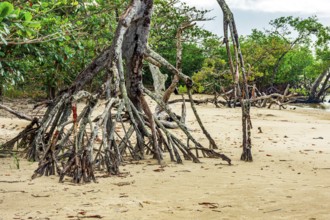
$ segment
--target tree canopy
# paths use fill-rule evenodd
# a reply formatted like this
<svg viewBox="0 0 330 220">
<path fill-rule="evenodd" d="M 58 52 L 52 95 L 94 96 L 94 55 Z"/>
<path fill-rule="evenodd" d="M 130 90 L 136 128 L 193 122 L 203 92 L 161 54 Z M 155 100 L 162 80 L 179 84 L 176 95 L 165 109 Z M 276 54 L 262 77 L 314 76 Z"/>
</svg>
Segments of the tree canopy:
<svg viewBox="0 0 330 220">
<path fill-rule="evenodd" d="M 109 45 L 114 36 L 114 31 L 120 15 L 130 1 L 120 0 L 77 1 L 73 0 L 47 1 L 18 1 L 0 2 L 0 91 L 9 95 L 20 96 L 27 94 L 33 97 L 45 97 L 54 98 L 56 93 L 70 84 L 79 72 L 99 53 Z M 329 28 L 321 24 L 315 16 L 304 19 L 289 16 L 276 19 L 270 22 L 270 29 L 265 31 L 255 30 L 248 36 L 241 37 L 242 50 L 249 68 L 249 81 L 256 84 L 259 90 L 267 92 L 282 91 L 289 83 L 294 91 L 307 95 L 313 83 L 320 74 L 329 68 Z M 223 72 L 229 68 L 224 46 L 219 37 L 194 24 L 199 21 L 206 21 L 212 19 L 208 15 L 208 11 L 195 8 L 176 0 L 156 0 L 155 5 L 154 15 L 148 44 L 173 64 L 176 60 L 176 35 L 179 27 L 189 24 L 194 26 L 183 32 L 183 56 L 182 61 L 183 72 L 189 76 L 195 75 L 196 80 L 206 83 L 197 83 L 204 88 L 195 90 L 201 92 L 209 92 L 213 90 L 208 87 L 207 79 L 210 75 L 204 74 L 207 63 L 216 63 L 218 59 L 224 61 Z M 146 84 L 151 84 L 152 78 L 146 66 L 144 80 Z M 219 71 L 209 69 L 216 78 L 221 77 Z M 91 90 L 101 84 L 94 79 Z M 228 86 L 227 82 L 222 85 L 223 89 Z M 164 74 L 169 72 L 165 69 L 161 69 Z"/>
</svg>

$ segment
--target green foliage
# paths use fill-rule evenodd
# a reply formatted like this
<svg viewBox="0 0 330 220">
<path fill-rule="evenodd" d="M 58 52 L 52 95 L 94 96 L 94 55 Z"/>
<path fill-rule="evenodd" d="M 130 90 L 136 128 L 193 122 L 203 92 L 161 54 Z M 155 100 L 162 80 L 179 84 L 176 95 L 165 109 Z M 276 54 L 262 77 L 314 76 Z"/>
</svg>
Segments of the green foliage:
<svg viewBox="0 0 330 220">
<path fill-rule="evenodd" d="M 245 57 L 245 61 L 250 67 L 249 76 L 249 80 L 254 82 L 260 90 L 267 90 L 270 86 L 274 86 L 283 91 L 288 83 L 293 87 L 298 89 L 302 87 L 307 91 L 315 79 L 322 71 L 318 66 L 326 60 L 328 50 L 329 36 L 329 28 L 324 27 L 321 23 L 319 23 L 316 17 L 311 17 L 306 19 L 296 18 L 290 16 L 276 19 L 270 22 L 272 29 L 263 32 L 255 30 L 248 36 L 241 39 L 242 50 Z M 316 51 L 318 55 L 317 58 L 312 51 Z"/>
<path fill-rule="evenodd" d="M 20 169 L 20 161 L 18 156 L 14 151 L 13 156 L 14 163 L 16 167 L 16 169 Z"/>
<path fill-rule="evenodd" d="M 60 90 L 68 86 L 73 81 L 75 77 L 97 54 L 110 44 L 116 25 L 116 12 L 119 13 L 124 9 L 128 1 L 120 0 L 114 1 L 110 0 L 88 1 L 65 0 L 51 1 L 41 0 L 43 1 L 28 1 L 24 3 L 10 4 L 14 10 L 6 10 L 5 17 L 0 18 L 0 96 L 3 90 L 11 90 L 11 88 L 18 88 L 28 90 L 33 93 L 39 93 L 42 91 L 52 97 L 56 91 Z"/>
<path fill-rule="evenodd" d="M 185 3 L 183 3 L 178 0 L 155 0 L 155 7 L 149 41 L 150 45 L 172 64 L 175 65 L 176 61 L 176 35 L 179 27 L 192 21 L 197 21 L 208 20 L 207 16 L 208 10 L 200 10 L 194 7 L 191 7 Z M 182 37 L 183 42 L 182 65 L 183 72 L 187 75 L 191 76 L 202 68 L 203 60 L 209 56 L 205 54 L 205 48 L 199 43 L 215 36 L 196 25 L 185 30 Z M 171 76 L 171 73 L 166 69 L 161 69 L 162 72 Z M 168 83 L 171 81 L 169 76 Z"/>
<path fill-rule="evenodd" d="M 186 94 L 187 92 L 188 91 L 186 86 L 184 85 L 179 85 L 178 90 L 179 94 Z"/>
<path fill-rule="evenodd" d="M 5 94 L 13 97 L 29 95 L 34 97 L 47 96 L 51 98 L 58 91 L 70 85 L 78 73 L 83 69 L 103 50 L 110 45 L 117 23 L 118 17 L 130 2 L 129 0 L 88 0 L 84 1 L 72 0 L 58 0 L 54 1 L 44 0 L 32 1 L 6 1 L 0 3 L 0 95 Z M 281 88 L 290 83 L 294 91 L 305 94 L 319 74 L 329 67 L 330 59 L 329 45 L 330 35 L 329 27 L 325 27 L 319 23 L 316 17 L 304 19 L 291 17 L 281 17 L 270 22 L 272 29 L 265 31 L 254 30 L 251 35 L 240 38 L 243 54 L 247 65 L 249 82 L 257 84 L 258 89 L 264 91 L 271 85 Z M 195 80 L 194 91 L 200 93 L 219 93 L 224 90 L 228 90 L 232 82 L 232 76 L 229 71 L 226 51 L 221 39 L 200 27 L 196 25 L 184 31 L 183 36 L 183 72 Z M 179 27 L 192 21 L 208 20 L 207 15 L 208 11 L 195 8 L 176 0 L 154 0 L 155 7 L 149 40 L 149 44 L 172 64 L 176 64 L 176 35 Z M 98 88 L 103 79 L 102 73 L 90 84 L 90 89 Z M 144 82 L 151 82 L 149 70 L 145 68 Z M 180 86 L 178 91 L 185 93 L 187 88 Z M 171 75 L 167 70 L 162 69 L 163 73 Z"/>
<path fill-rule="evenodd" d="M 4 2 L 0 3 L 0 17 L 1 21 L 9 15 L 11 14 L 14 9 L 13 5 L 11 3 L 7 2 Z"/>
<path fill-rule="evenodd" d="M 240 37 L 240 40 L 248 72 L 248 80 L 252 84 L 256 84 L 259 90 L 264 91 L 268 91 L 269 86 L 275 86 L 279 91 L 284 90 L 288 83 L 294 91 L 300 94 L 306 95 L 317 76 L 329 67 L 330 54 L 329 49 L 329 28 L 324 26 L 318 22 L 317 18 L 313 17 L 305 19 L 289 17 L 281 17 L 270 22 L 272 29 L 264 31 L 253 30 L 251 35 L 244 37 Z M 216 60 L 220 57 L 226 57 L 224 46 L 219 45 L 220 40 L 212 39 L 206 39 L 203 43 L 209 58 L 204 60 L 204 64 L 200 71 L 192 75 L 195 82 L 195 89 L 197 92 L 202 85 L 204 92 L 209 93 L 221 92 L 224 88 L 226 90 L 232 82 L 232 77 L 229 73 L 228 68 L 225 64 L 220 69 L 215 66 Z M 229 60 L 222 60 L 226 63 Z M 313 51 L 316 51 L 316 57 Z"/>
<path fill-rule="evenodd" d="M 27 11 L 31 9 L 24 8 L 22 9 L 18 7 L 14 7 L 14 5 L 8 2 L 2 2 L 0 5 L 0 34 L 1 44 L 8 45 L 13 43 L 17 44 L 18 39 L 23 38 L 28 38 L 26 39 L 32 38 L 36 35 L 41 26 L 39 22 L 33 19 L 32 11 Z"/>
<path fill-rule="evenodd" d="M 314 63 L 315 61 L 312 52 L 309 48 L 305 47 L 301 47 L 300 49 L 299 47 L 293 50 L 292 50 L 287 54 L 283 60 L 282 64 L 279 69 L 277 79 L 277 83 L 282 84 L 289 84 L 297 86 L 301 83 L 305 83 L 306 84 L 308 79 L 311 75 L 310 68 Z"/>
<path fill-rule="evenodd" d="M 194 92 L 200 93 L 204 92 L 210 94 L 219 93 L 223 90 L 222 89 L 229 86 L 231 81 L 232 77 L 227 68 L 226 62 L 224 60 L 217 58 L 209 58 L 204 60 L 203 66 L 201 70 L 193 75 L 192 78 L 194 82 Z"/>
<path fill-rule="evenodd" d="M 290 93 L 296 94 L 304 96 L 307 96 L 308 95 L 308 91 L 304 88 L 292 88 L 288 90 L 290 91 Z"/>
</svg>

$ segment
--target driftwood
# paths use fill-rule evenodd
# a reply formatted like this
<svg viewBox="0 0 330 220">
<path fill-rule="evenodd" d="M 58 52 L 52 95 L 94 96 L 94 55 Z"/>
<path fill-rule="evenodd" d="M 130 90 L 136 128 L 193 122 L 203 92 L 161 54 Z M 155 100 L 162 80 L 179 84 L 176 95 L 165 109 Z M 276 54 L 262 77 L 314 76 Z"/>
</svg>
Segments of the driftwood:
<svg viewBox="0 0 330 220">
<path fill-rule="evenodd" d="M 308 97 L 304 96 L 299 96 L 296 94 L 289 94 L 285 96 L 281 94 L 277 93 L 272 93 L 274 94 L 267 95 L 263 93 L 259 96 L 251 97 L 250 99 L 251 105 L 260 108 L 269 108 L 274 104 L 278 105 L 280 109 L 285 109 L 287 104 L 294 103 L 306 103 Z M 222 96 L 222 99 L 217 99 L 217 103 L 222 105 L 225 106 L 232 106 L 234 100 L 227 97 L 223 95 L 219 95 L 218 98 Z M 209 103 L 215 105 L 215 101 L 214 98 L 206 98 L 204 99 L 193 99 L 192 101 L 197 105 L 205 104 Z M 169 101 L 168 104 L 172 104 L 181 102 L 185 101 L 181 98 L 179 99 L 174 99 Z M 236 102 L 234 106 L 241 106 L 240 102 Z M 223 101 L 223 99 L 225 100 L 227 101 Z"/>
<path fill-rule="evenodd" d="M 225 105 L 226 107 L 227 103 L 228 102 L 217 99 L 216 102 L 214 98 L 206 98 L 204 99 L 192 99 L 193 102 L 198 105 L 203 104 L 211 103 L 212 104 L 216 105 L 216 103 L 218 104 L 222 104 L 224 107 Z M 172 104 L 180 102 L 184 102 L 184 99 L 182 98 L 180 99 L 174 99 L 169 101 L 168 104 Z M 219 94 L 218 98 L 221 97 Z"/>
<path fill-rule="evenodd" d="M 255 106 L 259 108 L 266 108 L 264 107 L 270 108 L 274 105 L 278 105 L 280 110 L 283 109 L 287 109 L 286 105 L 292 103 L 298 103 L 300 102 L 305 103 L 308 99 L 308 97 L 302 96 L 297 96 L 299 95 L 293 93 L 289 94 L 289 90 L 290 86 L 288 84 L 283 94 L 275 93 L 274 93 L 267 95 L 264 93 L 259 93 L 259 96 L 255 95 L 252 96 L 250 100 L 251 104 L 251 105 Z"/>
</svg>

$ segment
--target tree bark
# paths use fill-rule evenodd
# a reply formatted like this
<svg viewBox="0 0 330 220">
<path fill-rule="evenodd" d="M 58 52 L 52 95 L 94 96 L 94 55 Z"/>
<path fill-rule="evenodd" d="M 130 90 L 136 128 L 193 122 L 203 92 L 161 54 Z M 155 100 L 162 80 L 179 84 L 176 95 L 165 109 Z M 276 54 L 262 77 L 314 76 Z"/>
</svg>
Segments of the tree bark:
<svg viewBox="0 0 330 220">
<path fill-rule="evenodd" d="M 142 84 L 142 72 L 143 58 L 146 47 L 149 34 L 150 24 L 152 12 L 153 0 L 142 0 L 140 5 L 137 11 L 137 15 L 130 26 L 126 31 L 122 47 L 123 54 L 123 58 L 125 62 L 125 66 L 126 86 L 128 93 L 129 97 L 138 110 L 141 110 L 141 104 L 139 98 L 142 94 L 140 87 Z"/>
<path fill-rule="evenodd" d="M 150 110 L 144 99 L 141 88 L 142 84 L 142 74 L 143 60 L 149 34 L 151 18 L 152 14 L 153 2 L 152 0 L 142 0 L 137 10 L 137 15 L 134 19 L 130 26 L 126 31 L 122 47 L 123 54 L 123 58 L 125 62 L 125 70 L 126 86 L 129 98 L 137 110 L 140 111 L 144 110 L 147 114 Z M 136 150 L 143 159 L 144 145 L 143 140 L 139 139 L 138 139 L 137 143 Z M 142 139 L 146 135 L 143 131 L 143 122 L 138 122 L 138 127 L 142 135 Z M 152 133 L 155 134 L 155 128 L 154 123 L 152 118 L 149 118 L 149 122 L 152 127 Z M 157 151 L 158 145 L 156 138 L 153 138 L 153 145 L 155 152 L 159 152 Z M 152 115 L 148 114 L 149 117 L 152 117 Z M 157 159 L 160 159 L 159 154 Z"/>
<path fill-rule="evenodd" d="M 165 83 L 168 77 L 166 74 L 162 74 L 160 71 L 159 67 L 151 63 L 149 63 L 149 68 L 152 75 L 153 80 L 153 84 L 154 88 L 155 91 L 158 96 L 162 97 L 165 91 Z"/>
<path fill-rule="evenodd" d="M 226 43 L 226 47 L 229 60 L 230 68 L 233 75 L 235 87 L 233 88 L 238 90 L 237 91 L 240 96 L 240 101 L 242 112 L 242 122 L 243 142 L 242 144 L 243 148 L 243 152 L 241 156 L 241 160 L 248 161 L 252 161 L 252 154 L 251 149 L 252 145 L 251 140 L 251 134 L 252 124 L 250 118 L 250 110 L 251 104 L 249 99 L 249 95 L 247 79 L 243 56 L 241 51 L 240 44 L 238 38 L 239 37 L 236 26 L 233 14 L 224 0 L 217 0 L 223 12 L 224 18 L 224 40 Z M 231 55 L 228 38 L 228 28 L 229 28 L 232 40 L 233 48 L 234 49 L 235 65 L 231 59 Z M 242 89 L 240 89 L 239 82 L 239 68 L 241 69 L 242 77 Z"/>
<path fill-rule="evenodd" d="M 325 82 L 323 83 L 327 84 L 328 79 L 329 81 L 330 73 L 330 69 L 328 68 L 321 74 L 320 74 L 314 82 L 310 90 L 310 94 L 308 99 L 307 102 L 320 102 L 320 100 L 318 100 L 322 94 L 318 93 L 318 89 L 320 86 L 324 78 L 326 78 Z M 327 76 L 328 74 L 328 78 Z"/>
<path fill-rule="evenodd" d="M 323 99 L 326 94 L 326 93 L 329 88 L 328 84 L 330 80 L 330 71 L 328 71 L 328 73 L 324 80 L 320 90 L 319 91 L 317 95 L 317 100 L 322 101 L 324 101 L 321 99 Z"/>
</svg>

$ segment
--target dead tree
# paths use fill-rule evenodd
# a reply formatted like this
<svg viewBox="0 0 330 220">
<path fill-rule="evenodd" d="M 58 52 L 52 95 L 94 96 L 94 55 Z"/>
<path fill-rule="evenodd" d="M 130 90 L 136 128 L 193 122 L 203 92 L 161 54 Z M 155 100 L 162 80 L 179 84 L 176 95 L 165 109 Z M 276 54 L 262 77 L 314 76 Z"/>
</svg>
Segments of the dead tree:
<svg viewBox="0 0 330 220">
<path fill-rule="evenodd" d="M 161 162 L 165 149 L 169 153 L 171 160 L 178 163 L 182 163 L 182 158 L 199 162 L 198 151 L 208 157 L 222 158 L 230 164 L 231 160 L 225 155 L 204 147 L 197 141 L 186 127 L 170 109 L 164 101 L 142 86 L 142 71 L 143 59 L 147 57 L 167 67 L 191 88 L 192 82 L 190 78 L 174 67 L 158 54 L 151 50 L 146 48 L 153 6 L 153 0 L 132 0 L 124 14 L 120 17 L 112 45 L 104 51 L 78 75 L 74 83 L 67 89 L 61 92 L 53 102 L 49 105 L 43 118 L 26 129 L 27 133 L 21 133 L 14 142 L 25 143 L 20 146 L 26 150 L 26 155 L 29 160 L 38 160 L 39 164 L 32 177 L 59 174 L 61 182 L 67 176 L 71 177 L 75 183 L 95 181 L 94 169 L 99 168 L 105 170 L 110 174 L 118 174 L 120 164 L 129 156 L 134 159 L 143 159 L 147 151 L 151 152 L 154 158 Z M 84 88 L 102 69 L 106 69 L 107 82 L 116 76 L 117 83 L 107 83 L 106 89 L 112 91 L 119 91 L 111 94 L 103 104 L 103 112 L 94 119 L 92 117 L 104 91 L 100 90 L 96 95 L 85 91 Z M 152 113 L 145 99 L 145 94 L 151 97 L 175 122 L 187 138 L 186 144 L 166 129 Z M 120 88 L 108 88 L 115 86 Z"/>
<path fill-rule="evenodd" d="M 252 124 L 250 118 L 250 107 L 251 105 L 249 97 L 249 93 L 245 68 L 243 56 L 241 52 L 239 40 L 239 36 L 237 31 L 235 22 L 233 14 L 224 0 L 217 0 L 223 12 L 224 19 L 223 23 L 224 29 L 224 41 L 226 45 L 227 53 L 229 61 L 230 69 L 232 73 L 234 82 L 234 88 L 235 104 L 236 102 L 236 95 L 239 95 L 242 112 L 242 120 L 243 142 L 242 144 L 243 148 L 243 152 L 241 156 L 241 160 L 248 161 L 252 161 L 252 154 L 251 149 L 252 145 L 251 140 L 251 134 Z M 234 53 L 234 60 L 233 62 L 230 46 L 228 32 L 228 27 L 231 36 Z M 241 86 L 239 85 L 240 71 L 241 69 L 242 81 Z"/>
</svg>

